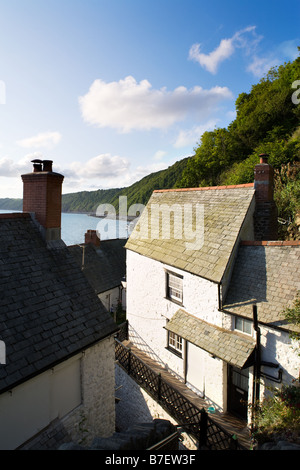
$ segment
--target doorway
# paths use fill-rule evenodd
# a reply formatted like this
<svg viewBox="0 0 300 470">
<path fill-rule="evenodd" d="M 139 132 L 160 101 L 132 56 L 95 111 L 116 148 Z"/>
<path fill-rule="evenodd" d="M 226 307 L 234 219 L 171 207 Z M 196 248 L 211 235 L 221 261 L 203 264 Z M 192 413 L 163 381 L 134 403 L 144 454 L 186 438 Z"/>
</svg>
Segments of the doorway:
<svg viewBox="0 0 300 470">
<path fill-rule="evenodd" d="M 236 367 L 228 365 L 228 411 L 238 417 L 244 420 L 247 420 L 248 408 L 248 396 L 249 374 L 249 369 L 240 369 Z"/>
</svg>

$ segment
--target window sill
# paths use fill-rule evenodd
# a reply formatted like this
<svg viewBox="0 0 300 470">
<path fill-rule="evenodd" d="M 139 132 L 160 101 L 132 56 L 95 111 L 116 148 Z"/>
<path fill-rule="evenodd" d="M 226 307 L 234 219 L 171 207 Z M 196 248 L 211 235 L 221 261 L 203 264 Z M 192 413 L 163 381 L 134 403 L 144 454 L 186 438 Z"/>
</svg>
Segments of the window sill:
<svg viewBox="0 0 300 470">
<path fill-rule="evenodd" d="M 178 351 L 177 351 L 169 346 L 168 345 L 165 349 L 167 350 L 178 357 L 182 359 L 182 353 Z"/>
<path fill-rule="evenodd" d="M 164 297 L 165 299 L 171 302 L 183 307 L 183 302 L 178 301 L 169 297 Z"/>
</svg>

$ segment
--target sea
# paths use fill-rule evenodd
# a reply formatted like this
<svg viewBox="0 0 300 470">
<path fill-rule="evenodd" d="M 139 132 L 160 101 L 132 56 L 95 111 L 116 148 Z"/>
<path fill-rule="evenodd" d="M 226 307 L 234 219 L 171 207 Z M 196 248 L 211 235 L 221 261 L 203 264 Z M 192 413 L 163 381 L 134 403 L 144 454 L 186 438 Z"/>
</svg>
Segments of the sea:
<svg viewBox="0 0 300 470">
<path fill-rule="evenodd" d="M 62 213 L 61 226 L 61 237 L 64 242 L 68 246 L 84 243 L 86 230 L 97 230 L 100 234 L 100 239 L 102 240 L 122 238 L 127 238 L 130 234 L 130 224 L 125 220 L 121 220 L 95 217 L 86 214 L 68 213 Z M 19 212 L 20 211 L 0 210 L 0 214 L 5 213 Z"/>
</svg>

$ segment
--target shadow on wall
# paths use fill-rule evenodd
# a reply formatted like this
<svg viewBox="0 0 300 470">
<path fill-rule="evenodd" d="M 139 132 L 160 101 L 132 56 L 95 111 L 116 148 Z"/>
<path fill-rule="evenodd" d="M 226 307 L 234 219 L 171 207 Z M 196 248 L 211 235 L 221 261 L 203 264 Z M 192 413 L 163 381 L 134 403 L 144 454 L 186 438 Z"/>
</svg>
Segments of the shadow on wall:
<svg viewBox="0 0 300 470">
<path fill-rule="evenodd" d="M 128 330 L 129 338 L 132 343 L 142 352 L 144 353 L 156 362 L 162 367 L 166 367 L 166 364 L 162 362 L 160 358 L 155 352 L 146 342 L 139 334 L 131 325 L 129 322 Z"/>
<path fill-rule="evenodd" d="M 278 356 L 277 351 L 284 351 L 287 344 L 293 350 L 292 342 L 291 338 L 279 331 L 270 332 L 266 333 L 265 344 L 262 348 L 261 352 L 263 360 L 266 364 L 262 364 L 261 371 L 262 376 L 266 380 L 264 392 L 264 397 L 266 398 L 273 393 L 273 389 L 278 387 L 281 383 L 288 384 L 292 384 L 297 373 L 298 367 L 295 362 L 295 375 L 290 374 L 286 368 L 281 365 L 282 359 L 282 354 Z"/>
<path fill-rule="evenodd" d="M 128 329 L 129 339 L 139 350 L 140 351 L 144 353 L 154 361 L 161 367 L 165 369 L 166 370 L 180 381 L 182 382 L 183 381 L 182 377 L 173 370 L 169 368 L 168 364 L 162 361 L 161 359 L 155 352 L 139 334 L 129 323 Z"/>
<path fill-rule="evenodd" d="M 144 422 L 152 422 L 154 418 L 158 418 L 161 416 L 152 416 L 148 404 L 145 399 L 138 384 L 130 377 L 127 374 L 121 367 L 116 364 L 115 372 L 116 390 L 116 396 L 117 400 L 116 407 L 116 430 L 122 432 L 126 430 L 129 427 L 135 424 Z"/>
</svg>

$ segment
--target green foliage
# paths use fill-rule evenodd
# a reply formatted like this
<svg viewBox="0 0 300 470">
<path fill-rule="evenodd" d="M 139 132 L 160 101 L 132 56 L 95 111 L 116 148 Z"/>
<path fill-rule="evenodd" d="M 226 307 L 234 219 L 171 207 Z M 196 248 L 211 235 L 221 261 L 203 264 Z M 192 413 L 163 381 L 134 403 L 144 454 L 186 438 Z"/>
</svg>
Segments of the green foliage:
<svg viewBox="0 0 300 470">
<path fill-rule="evenodd" d="M 278 210 L 278 214 L 280 223 L 279 226 L 279 237 L 282 239 L 299 239 L 299 220 L 296 219 L 300 217 L 300 164 L 298 161 L 293 164 L 289 163 L 280 167 L 280 169 L 275 171 L 275 180 L 274 197 Z"/>
<path fill-rule="evenodd" d="M 261 444 L 264 442 L 275 440 L 279 438 L 294 441 L 299 440 L 300 430 L 300 390 L 299 383 L 291 385 L 284 385 L 279 389 L 274 389 L 269 397 L 265 398 L 261 404 L 255 406 L 255 431 L 253 432 L 253 436 L 256 441 Z"/>
<path fill-rule="evenodd" d="M 295 105 L 292 101 L 293 90 L 292 83 L 300 78 L 300 57 L 293 62 L 285 64 L 271 70 L 258 84 L 254 85 L 249 93 L 241 93 L 236 101 L 236 119 L 225 129 L 217 129 L 213 131 L 204 133 L 198 146 L 195 150 L 195 155 L 188 164 L 179 183 L 181 187 L 196 186 L 207 186 L 221 184 L 239 184 L 252 182 L 254 166 L 258 163 L 258 156 L 261 152 L 270 154 L 270 163 L 276 168 L 299 159 L 300 153 L 299 123 L 300 119 L 300 106 Z"/>
<path fill-rule="evenodd" d="M 300 327 L 300 293 L 299 291 L 292 307 L 286 308 L 284 312 L 287 322 L 294 325 L 298 327 Z M 298 332 L 291 332 L 290 336 L 294 339 L 300 341 L 300 333 Z"/>
</svg>

